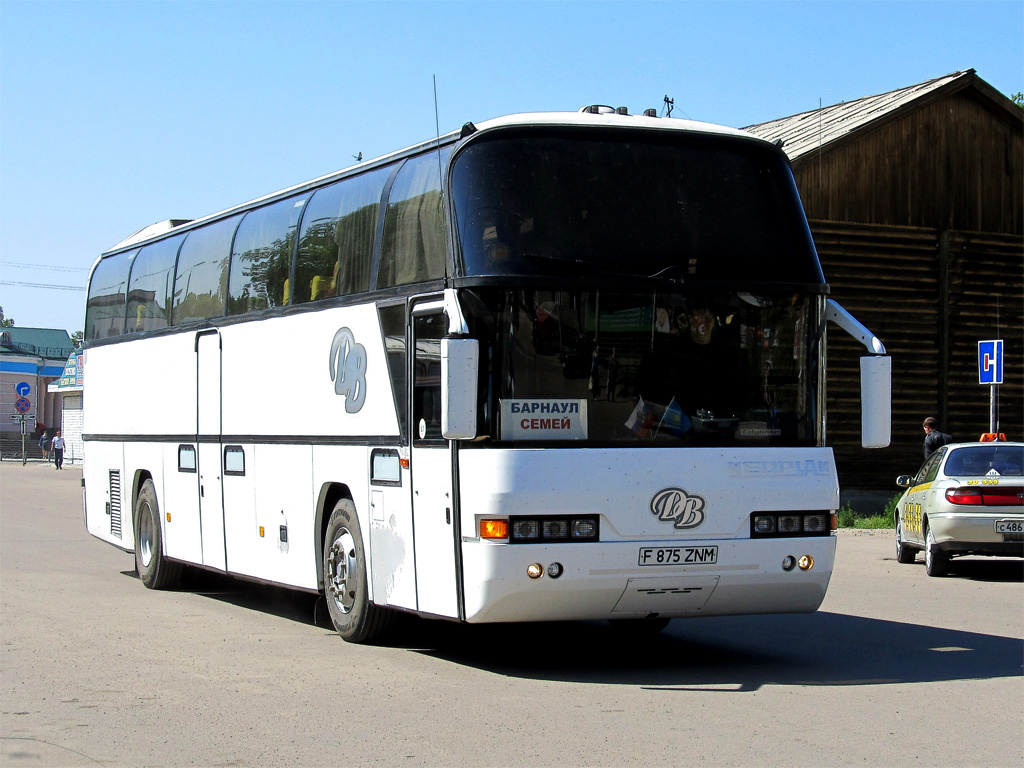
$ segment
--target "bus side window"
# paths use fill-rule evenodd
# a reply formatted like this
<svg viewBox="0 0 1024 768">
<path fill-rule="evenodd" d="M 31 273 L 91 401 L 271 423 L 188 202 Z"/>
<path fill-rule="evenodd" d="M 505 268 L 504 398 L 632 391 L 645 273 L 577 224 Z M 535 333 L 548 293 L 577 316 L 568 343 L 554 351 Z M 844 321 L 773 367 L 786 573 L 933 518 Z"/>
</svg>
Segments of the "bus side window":
<svg viewBox="0 0 1024 768">
<path fill-rule="evenodd" d="M 90 278 L 87 303 L 85 332 L 87 340 L 91 341 L 123 334 L 125 329 L 127 283 L 129 272 L 136 250 L 102 259 L 96 266 Z"/>
<path fill-rule="evenodd" d="M 388 199 L 377 287 L 381 288 L 444 278 L 445 274 L 447 241 L 439 174 L 451 149 L 445 149 L 443 158 L 436 151 L 408 159 L 396 178 Z"/>
<path fill-rule="evenodd" d="M 442 440 L 441 425 L 441 339 L 445 332 L 444 314 L 438 313 L 416 317 L 414 321 L 414 337 L 415 347 L 413 373 L 413 438 L 416 442 Z"/>
<path fill-rule="evenodd" d="M 227 285 L 227 272 L 232 240 L 241 216 L 230 217 L 189 232 L 180 249 L 175 273 L 171 325 L 177 325 L 224 316 Z"/>
<path fill-rule="evenodd" d="M 157 242 L 142 249 L 133 262 L 130 276 L 127 301 L 128 332 L 138 332 L 167 328 L 170 323 L 170 288 L 173 281 L 173 271 L 179 248 L 184 239 L 184 235 Z"/>
<path fill-rule="evenodd" d="M 378 309 L 382 332 L 384 336 L 389 375 L 398 418 L 400 434 L 404 443 L 407 436 L 408 399 L 407 382 L 407 364 L 405 302 L 388 306 L 383 306 Z"/>
<path fill-rule="evenodd" d="M 247 213 L 238 228 L 232 249 L 229 284 L 228 315 L 234 315 L 284 305 L 285 283 L 289 278 L 297 226 L 309 193 L 285 199 Z"/>
<path fill-rule="evenodd" d="M 317 190 L 307 205 L 301 223 L 295 269 L 297 286 L 301 287 L 294 298 L 297 303 L 364 292 L 369 289 L 371 265 L 381 194 L 393 167 L 389 166 L 345 179 L 330 186 Z"/>
</svg>

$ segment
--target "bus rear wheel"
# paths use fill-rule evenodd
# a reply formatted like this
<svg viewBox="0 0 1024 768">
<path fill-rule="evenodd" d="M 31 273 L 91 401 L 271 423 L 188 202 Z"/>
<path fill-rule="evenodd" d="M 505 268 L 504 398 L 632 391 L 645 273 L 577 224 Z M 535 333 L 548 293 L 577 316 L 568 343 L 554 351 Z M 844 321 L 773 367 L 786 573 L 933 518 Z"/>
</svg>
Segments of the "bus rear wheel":
<svg viewBox="0 0 1024 768">
<path fill-rule="evenodd" d="M 342 499 L 337 502 L 329 519 L 324 540 L 323 557 L 324 593 L 332 623 L 343 639 L 353 643 L 368 643 L 379 637 L 391 623 L 392 612 L 370 602 L 368 595 L 366 557 L 355 507 L 349 499 Z"/>
<path fill-rule="evenodd" d="M 159 510 L 154 483 L 150 478 L 143 483 L 135 503 L 134 525 L 136 570 L 142 583 L 148 588 L 158 590 L 173 587 L 179 582 L 182 571 L 182 564 L 167 559 L 163 551 L 162 535 Z"/>
</svg>

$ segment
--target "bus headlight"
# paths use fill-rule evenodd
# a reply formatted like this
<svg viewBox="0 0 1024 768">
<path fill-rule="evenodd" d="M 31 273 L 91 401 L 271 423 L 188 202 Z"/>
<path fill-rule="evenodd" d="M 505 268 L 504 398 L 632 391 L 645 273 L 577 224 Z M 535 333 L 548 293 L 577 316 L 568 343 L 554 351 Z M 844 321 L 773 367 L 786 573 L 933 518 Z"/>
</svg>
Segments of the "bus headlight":
<svg viewBox="0 0 1024 768">
<path fill-rule="evenodd" d="M 568 517 L 510 516 L 509 523 L 511 530 L 510 543 L 517 544 L 542 542 L 546 543 L 595 542 L 599 540 L 599 517 L 594 515 Z"/>
<path fill-rule="evenodd" d="M 538 520 L 534 519 L 517 519 L 512 521 L 512 541 L 537 540 L 540 536 L 541 527 Z"/>
<path fill-rule="evenodd" d="M 826 510 L 814 510 L 810 511 L 788 511 L 772 512 L 762 511 L 754 512 L 750 517 L 750 538 L 768 538 L 830 536 L 835 527 L 834 521 L 835 515 Z"/>
</svg>

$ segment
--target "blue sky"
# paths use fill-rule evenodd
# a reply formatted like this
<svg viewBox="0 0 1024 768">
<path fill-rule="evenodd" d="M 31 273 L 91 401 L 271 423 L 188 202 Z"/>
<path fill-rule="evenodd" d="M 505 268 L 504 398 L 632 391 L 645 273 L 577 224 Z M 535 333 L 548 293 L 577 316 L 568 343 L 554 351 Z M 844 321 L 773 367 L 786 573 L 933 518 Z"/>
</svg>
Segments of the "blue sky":
<svg viewBox="0 0 1024 768">
<path fill-rule="evenodd" d="M 433 78 L 437 80 L 438 119 L 442 133 L 466 123 L 521 111 L 573 110 L 591 102 L 661 110 L 664 95 L 675 98 L 674 115 L 739 127 L 898 88 L 971 67 L 1003 94 L 1024 91 L 1024 2 L 532 2 L 0 2 L 0 307 L 20 326 L 82 329 L 85 292 L 34 285 L 83 287 L 96 255 L 142 227 L 167 218 L 195 218 L 351 165 L 358 152 L 368 159 L 425 140 L 435 134 Z"/>
</svg>

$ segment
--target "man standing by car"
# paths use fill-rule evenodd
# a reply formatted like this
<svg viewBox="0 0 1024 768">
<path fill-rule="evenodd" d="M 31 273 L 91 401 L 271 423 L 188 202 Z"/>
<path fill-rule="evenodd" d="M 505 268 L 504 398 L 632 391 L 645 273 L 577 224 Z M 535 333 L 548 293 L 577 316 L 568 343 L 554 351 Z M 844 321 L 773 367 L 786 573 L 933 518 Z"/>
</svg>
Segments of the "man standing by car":
<svg viewBox="0 0 1024 768">
<path fill-rule="evenodd" d="M 923 422 L 923 428 L 926 434 L 924 439 L 923 450 L 925 461 L 939 448 L 953 442 L 953 438 L 948 434 L 939 431 L 939 426 L 937 420 L 933 417 L 928 417 Z"/>
</svg>

